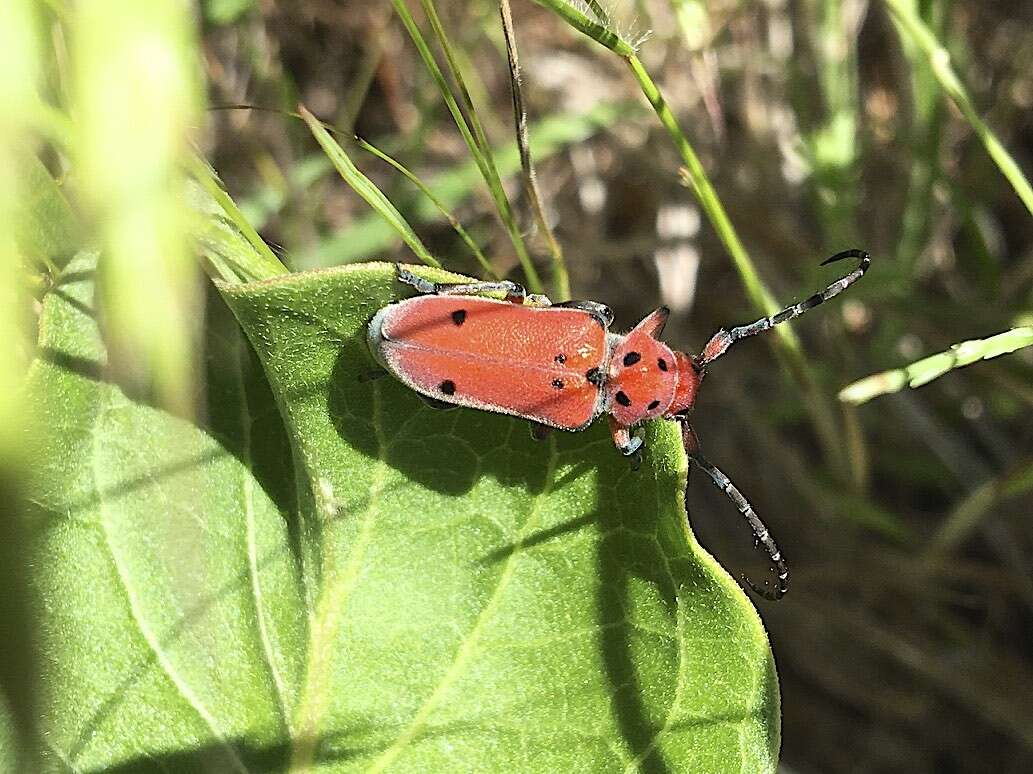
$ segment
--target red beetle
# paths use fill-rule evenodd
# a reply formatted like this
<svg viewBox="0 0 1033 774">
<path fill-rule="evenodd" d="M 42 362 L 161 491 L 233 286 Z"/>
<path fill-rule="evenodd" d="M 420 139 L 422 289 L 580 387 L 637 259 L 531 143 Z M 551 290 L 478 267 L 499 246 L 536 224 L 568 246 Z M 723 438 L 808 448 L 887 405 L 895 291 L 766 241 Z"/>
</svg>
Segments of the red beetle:
<svg viewBox="0 0 1033 774">
<path fill-rule="evenodd" d="M 614 317 L 608 306 L 592 301 L 570 301 L 553 305 L 545 296 L 528 296 L 523 287 L 509 281 L 460 284 L 435 284 L 397 266 L 398 279 L 423 294 L 385 307 L 369 323 L 368 342 L 375 359 L 389 372 L 436 407 L 466 406 L 530 419 L 536 436 L 546 427 L 581 431 L 603 414 L 608 415 L 615 446 L 637 462 L 643 441 L 630 431 L 645 420 L 661 418 L 680 422 L 686 453 L 736 505 L 777 570 L 777 584 L 760 586 L 742 576 L 748 586 L 766 599 L 779 599 L 788 589 L 788 568 L 771 535 L 744 497 L 725 475 L 703 457 L 688 418 L 707 367 L 737 341 L 794 318 L 838 294 L 859 279 L 870 265 L 870 255 L 854 248 L 832 256 L 821 265 L 848 258 L 859 260 L 857 268 L 816 294 L 769 317 L 716 333 L 697 357 L 674 351 L 658 339 L 670 312 L 664 307 L 656 309 L 625 335 L 609 332 Z M 505 300 L 483 296 L 488 293 L 505 294 Z"/>
</svg>

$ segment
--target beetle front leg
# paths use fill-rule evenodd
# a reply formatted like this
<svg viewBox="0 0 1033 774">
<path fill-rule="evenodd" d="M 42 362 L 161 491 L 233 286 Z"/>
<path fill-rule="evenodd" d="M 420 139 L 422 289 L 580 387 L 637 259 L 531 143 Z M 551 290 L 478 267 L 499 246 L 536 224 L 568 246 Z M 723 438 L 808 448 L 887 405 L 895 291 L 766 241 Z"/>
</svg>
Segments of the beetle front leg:
<svg viewBox="0 0 1033 774">
<path fill-rule="evenodd" d="M 638 469 L 641 462 L 641 452 L 643 445 L 643 440 L 639 437 L 631 434 L 630 428 L 621 425 L 610 416 L 609 424 L 614 443 L 617 448 L 622 454 L 630 459 L 633 469 Z"/>
<path fill-rule="evenodd" d="M 486 295 L 494 293 L 504 293 L 506 301 L 516 304 L 523 304 L 527 298 L 536 306 L 549 306 L 552 302 L 544 295 L 528 295 L 524 287 L 509 280 L 492 282 L 452 283 L 435 283 L 420 277 L 396 264 L 397 277 L 399 281 L 411 286 L 423 294 L 450 295 Z"/>
</svg>

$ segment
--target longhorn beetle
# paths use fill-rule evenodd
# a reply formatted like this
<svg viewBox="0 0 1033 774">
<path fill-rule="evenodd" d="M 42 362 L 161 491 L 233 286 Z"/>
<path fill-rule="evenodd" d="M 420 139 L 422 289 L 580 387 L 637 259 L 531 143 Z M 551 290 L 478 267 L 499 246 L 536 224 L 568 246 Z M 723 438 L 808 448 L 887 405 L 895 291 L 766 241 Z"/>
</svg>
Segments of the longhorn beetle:
<svg viewBox="0 0 1033 774">
<path fill-rule="evenodd" d="M 735 504 L 773 565 L 778 582 L 760 586 L 743 574 L 742 579 L 755 593 L 774 601 L 784 596 L 788 586 L 788 566 L 769 531 L 730 479 L 704 457 L 689 420 L 698 388 L 710 365 L 738 341 L 795 318 L 836 295 L 861 278 L 871 263 L 868 253 L 853 248 L 831 256 L 822 265 L 853 257 L 859 262 L 856 268 L 819 292 L 769 317 L 715 333 L 697 357 L 672 350 L 659 339 L 670 310 L 660 306 L 625 335 L 609 332 L 614 316 L 607 306 L 593 301 L 572 301 L 553 304 L 544 296 L 528 295 L 522 286 L 509 281 L 456 284 L 432 283 L 397 265 L 397 279 L 423 294 L 389 305 L 377 312 L 368 326 L 368 342 L 375 359 L 391 374 L 437 407 L 465 406 L 529 419 L 536 436 L 548 429 L 582 430 L 606 413 L 616 448 L 638 463 L 643 441 L 630 431 L 645 420 L 661 418 L 679 422 L 686 454 Z M 482 296 L 487 293 L 504 294 L 504 300 Z"/>
</svg>

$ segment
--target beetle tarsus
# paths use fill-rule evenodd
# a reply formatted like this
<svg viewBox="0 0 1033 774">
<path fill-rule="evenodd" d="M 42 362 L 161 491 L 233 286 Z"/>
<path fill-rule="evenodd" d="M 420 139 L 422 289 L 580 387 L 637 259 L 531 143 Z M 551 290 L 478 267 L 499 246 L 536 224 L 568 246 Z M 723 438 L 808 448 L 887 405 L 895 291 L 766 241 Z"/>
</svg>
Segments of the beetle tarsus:
<svg viewBox="0 0 1033 774">
<path fill-rule="evenodd" d="M 642 452 L 642 447 L 641 445 L 627 456 L 630 464 L 631 470 L 637 472 L 641 467 L 643 455 Z"/>
</svg>

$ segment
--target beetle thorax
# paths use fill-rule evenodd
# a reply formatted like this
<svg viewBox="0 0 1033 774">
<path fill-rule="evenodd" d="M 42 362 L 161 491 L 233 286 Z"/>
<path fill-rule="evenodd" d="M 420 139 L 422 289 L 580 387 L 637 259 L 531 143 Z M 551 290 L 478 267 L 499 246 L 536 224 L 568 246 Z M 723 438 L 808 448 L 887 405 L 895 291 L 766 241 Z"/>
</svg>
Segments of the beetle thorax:
<svg viewBox="0 0 1033 774">
<path fill-rule="evenodd" d="M 699 369 L 691 357 L 682 352 L 673 352 L 677 364 L 678 382 L 674 397 L 668 409 L 667 416 L 681 415 L 691 410 L 694 404 L 699 385 L 705 372 Z"/>
<path fill-rule="evenodd" d="M 618 339 L 612 351 L 607 382 L 609 412 L 619 424 L 629 427 L 646 420 L 664 415 L 674 399 L 678 384 L 677 361 L 670 347 L 637 328 L 627 335 Z"/>
</svg>

